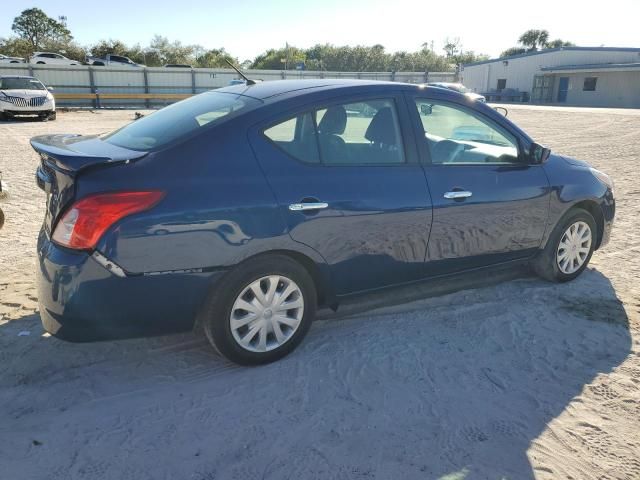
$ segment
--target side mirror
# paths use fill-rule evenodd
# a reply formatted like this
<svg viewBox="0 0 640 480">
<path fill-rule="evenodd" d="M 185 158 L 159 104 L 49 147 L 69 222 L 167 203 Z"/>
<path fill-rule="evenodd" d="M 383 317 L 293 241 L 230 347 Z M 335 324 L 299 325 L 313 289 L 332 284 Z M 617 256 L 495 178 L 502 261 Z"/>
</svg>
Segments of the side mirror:
<svg viewBox="0 0 640 480">
<path fill-rule="evenodd" d="M 433 105 L 427 104 L 421 104 L 420 107 L 420 111 L 422 115 L 431 115 L 433 112 Z"/>
<path fill-rule="evenodd" d="M 533 164 L 541 164 L 547 161 L 551 153 L 551 150 L 536 143 L 532 143 L 530 149 L 530 162 Z"/>
<path fill-rule="evenodd" d="M 52 92 L 54 91 L 54 87 L 48 86 L 50 87 L 46 87 L 48 91 Z"/>
<path fill-rule="evenodd" d="M 492 107 L 499 113 L 500 113 L 506 117 L 508 116 L 508 111 L 506 108 L 502 107 Z"/>
</svg>

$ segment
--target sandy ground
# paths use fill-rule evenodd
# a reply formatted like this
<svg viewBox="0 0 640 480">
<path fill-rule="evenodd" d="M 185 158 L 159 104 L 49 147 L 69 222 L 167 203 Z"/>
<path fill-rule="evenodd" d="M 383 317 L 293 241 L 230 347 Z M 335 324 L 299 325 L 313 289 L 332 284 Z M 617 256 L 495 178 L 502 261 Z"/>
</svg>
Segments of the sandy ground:
<svg viewBox="0 0 640 480">
<path fill-rule="evenodd" d="M 63 479 L 349 479 L 640 479 L 640 188 L 640 124 L 639 111 L 510 107 L 510 116 L 540 141 L 557 151 L 584 159 L 615 177 L 618 203 L 617 221 L 611 243 L 593 256 L 591 268 L 574 282 L 556 286 L 526 275 L 497 284 L 477 279 L 473 287 L 433 297 L 425 286 L 370 297 L 344 307 L 341 319 L 325 312 L 298 351 L 276 364 L 250 369 L 232 366 L 213 355 L 205 341 L 191 334 L 92 344 L 68 344 L 41 334 L 34 285 L 35 239 L 43 214 L 44 195 L 36 188 L 33 175 L 38 159 L 27 143 L 31 135 L 62 132 L 94 133 L 112 129 L 131 119 L 133 112 L 61 113 L 55 123 L 0 123 L 0 168 L 12 187 L 12 202 L 4 207 L 9 220 L 0 234 L 0 479 Z M 414 301 L 365 312 L 368 307 L 399 302 Z"/>
</svg>

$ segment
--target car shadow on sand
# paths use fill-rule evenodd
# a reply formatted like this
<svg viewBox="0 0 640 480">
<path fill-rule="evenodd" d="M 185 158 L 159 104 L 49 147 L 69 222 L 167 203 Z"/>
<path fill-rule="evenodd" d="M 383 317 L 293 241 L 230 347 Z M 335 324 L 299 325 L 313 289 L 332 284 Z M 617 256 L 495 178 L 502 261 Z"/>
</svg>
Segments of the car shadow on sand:
<svg viewBox="0 0 640 480">
<path fill-rule="evenodd" d="M 0 445 L 9 435 L 16 451 L 0 449 L 0 461 L 8 478 L 64 478 L 49 475 L 53 470 L 66 478 L 182 478 L 186 479 L 323 478 L 532 479 L 542 473 L 556 479 L 564 473 L 530 460 L 528 452 L 551 422 L 565 411 L 598 375 L 610 373 L 628 357 L 631 345 L 627 315 L 609 280 L 596 270 L 589 270 L 569 284 L 550 284 L 528 277 L 487 287 L 461 290 L 399 306 L 364 313 L 355 308 L 348 319 L 316 322 L 305 342 L 292 355 L 274 364 L 255 368 L 234 367 L 213 354 L 205 341 L 191 334 L 91 344 L 70 344 L 43 335 L 37 314 L 0 325 Z"/>
<path fill-rule="evenodd" d="M 43 119 L 37 116 L 20 116 L 18 117 L 13 117 L 8 119 L 4 119 L 0 120 L 0 125 L 21 124 L 21 123 L 46 122 L 51 121 L 48 119 Z"/>
</svg>

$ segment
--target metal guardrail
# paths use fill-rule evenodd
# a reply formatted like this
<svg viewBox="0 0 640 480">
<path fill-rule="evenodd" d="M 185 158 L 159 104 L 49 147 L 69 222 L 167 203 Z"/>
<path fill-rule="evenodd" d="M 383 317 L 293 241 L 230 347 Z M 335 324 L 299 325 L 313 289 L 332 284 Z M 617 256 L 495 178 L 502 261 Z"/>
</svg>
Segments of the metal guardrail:
<svg viewBox="0 0 640 480">
<path fill-rule="evenodd" d="M 143 67 L 75 66 L 45 65 L 21 63 L 23 64 L 0 64 L 0 75 L 29 75 L 40 79 L 45 85 L 54 87 L 54 95 L 61 106 L 91 106 L 95 108 L 107 107 L 148 106 L 166 104 L 199 93 L 228 85 L 230 80 L 239 78 L 237 73 L 230 69 L 173 68 L 153 67 Z M 419 83 L 454 80 L 455 74 L 451 72 L 347 72 L 313 71 L 249 70 L 244 71 L 249 77 L 266 81 L 288 79 L 351 79 L 380 80 Z"/>
<path fill-rule="evenodd" d="M 194 94 L 154 93 L 135 94 L 123 93 L 84 93 L 53 93 L 56 101 L 60 99 L 67 100 L 71 100 L 88 99 L 92 100 L 107 99 L 124 99 L 147 100 L 165 100 L 169 99 L 176 100 L 181 100 L 191 96 Z"/>
<path fill-rule="evenodd" d="M 54 93 L 57 105 L 60 100 L 71 100 L 75 101 L 82 100 L 90 100 L 95 108 L 103 108 L 102 100 L 139 100 L 148 107 L 150 101 L 179 101 L 193 96 L 195 94 L 159 93 L 143 93 L 139 94 L 121 93 Z"/>
</svg>

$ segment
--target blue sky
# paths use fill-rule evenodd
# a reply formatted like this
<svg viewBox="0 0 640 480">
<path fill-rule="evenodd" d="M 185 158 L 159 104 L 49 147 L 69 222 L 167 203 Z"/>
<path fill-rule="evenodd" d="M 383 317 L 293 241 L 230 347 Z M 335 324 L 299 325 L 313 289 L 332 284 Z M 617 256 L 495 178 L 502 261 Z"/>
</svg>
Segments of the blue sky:
<svg viewBox="0 0 640 480">
<path fill-rule="evenodd" d="M 422 43 L 434 41 L 436 49 L 440 49 L 445 38 L 459 37 L 465 49 L 495 56 L 505 49 L 516 44 L 519 34 L 530 28 L 548 29 L 552 38 L 560 37 L 582 46 L 613 46 L 640 47 L 640 39 L 636 23 L 640 15 L 640 0 L 611 0 L 595 3 L 578 0 L 538 0 L 532 3 L 488 0 L 476 1 L 340 0 L 307 1 L 301 0 L 227 0 L 221 1 L 185 0 L 167 2 L 175 7 L 164 6 L 157 0 L 41 0 L 32 2 L 21 0 L 3 5 L 0 20 L 0 36 L 10 36 L 12 19 L 24 9 L 37 6 L 53 17 L 67 15 L 68 25 L 77 41 L 85 45 L 110 38 L 146 45 L 154 34 L 160 34 L 187 44 L 200 44 L 207 48 L 224 47 L 241 60 L 250 59 L 266 49 L 282 46 L 287 42 L 304 48 L 318 43 L 331 43 L 337 45 L 382 44 L 390 51 L 419 49 Z"/>
</svg>

